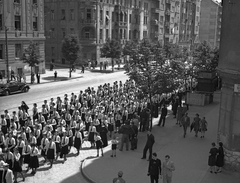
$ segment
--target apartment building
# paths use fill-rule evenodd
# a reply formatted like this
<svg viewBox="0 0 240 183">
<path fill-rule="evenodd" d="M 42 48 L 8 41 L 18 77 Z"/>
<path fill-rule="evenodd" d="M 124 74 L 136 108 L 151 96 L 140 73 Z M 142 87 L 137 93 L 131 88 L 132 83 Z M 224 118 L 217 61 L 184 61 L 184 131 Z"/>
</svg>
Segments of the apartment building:
<svg viewBox="0 0 240 183">
<path fill-rule="evenodd" d="M 220 41 L 221 28 L 222 8 L 221 4 L 213 0 L 202 0 L 201 5 L 200 25 L 199 33 L 199 37 L 200 41 L 204 41 L 205 40 L 211 44 L 211 46 L 215 47 L 219 47 Z"/>
<path fill-rule="evenodd" d="M 181 0 L 180 15 L 180 24 L 179 41 L 179 45 L 186 46 L 190 48 L 194 45 L 194 44 L 199 43 L 199 34 L 200 18 L 201 4 L 201 0 Z"/>
<path fill-rule="evenodd" d="M 44 0 L 0 0 L 0 70 L 6 78 L 7 70 L 6 57 L 8 55 L 9 71 L 14 70 L 15 74 L 30 73 L 31 70 L 26 63 L 23 63 L 21 59 L 24 49 L 28 47 L 31 40 L 32 41 L 38 43 L 38 51 L 41 57 L 41 62 L 35 66 L 35 72 L 44 73 L 45 71 L 45 61 L 44 63 L 45 55 L 44 47 L 45 42 L 44 27 Z M 8 54 L 6 51 L 6 36 L 7 40 Z"/>
</svg>

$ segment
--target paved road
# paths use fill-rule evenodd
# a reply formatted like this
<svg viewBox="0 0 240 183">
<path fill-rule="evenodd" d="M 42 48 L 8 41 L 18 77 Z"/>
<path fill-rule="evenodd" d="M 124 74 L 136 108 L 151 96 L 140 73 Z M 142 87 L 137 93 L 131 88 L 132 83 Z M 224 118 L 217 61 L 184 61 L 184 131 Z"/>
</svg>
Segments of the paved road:
<svg viewBox="0 0 240 183">
<path fill-rule="evenodd" d="M 0 113 L 3 113 L 4 110 L 7 109 L 10 111 L 17 110 L 18 105 L 20 105 L 21 101 L 25 101 L 29 106 L 31 110 L 33 102 L 34 103 L 38 103 L 39 105 L 43 103 L 43 100 L 50 100 L 51 97 L 55 98 L 58 96 L 64 97 L 62 96 L 66 93 L 70 95 L 73 92 L 77 94 L 78 94 L 80 90 L 85 90 L 88 86 L 92 87 L 96 87 L 95 88 L 101 84 L 108 83 L 112 83 L 117 80 L 120 81 L 120 80 L 124 81 L 128 78 L 127 77 L 124 73 L 125 72 L 114 72 L 116 73 L 102 74 L 98 74 L 100 73 L 86 75 L 82 78 L 75 79 L 66 81 L 47 83 L 42 84 L 38 85 L 32 85 L 30 91 L 27 93 L 21 93 L 8 96 L 1 96 L 0 99 Z"/>
</svg>

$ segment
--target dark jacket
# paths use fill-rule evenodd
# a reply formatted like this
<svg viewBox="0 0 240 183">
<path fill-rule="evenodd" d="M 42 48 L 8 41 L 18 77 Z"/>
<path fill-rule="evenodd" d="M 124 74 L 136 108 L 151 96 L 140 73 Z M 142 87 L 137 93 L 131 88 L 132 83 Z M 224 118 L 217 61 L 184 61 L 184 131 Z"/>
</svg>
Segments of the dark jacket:
<svg viewBox="0 0 240 183">
<path fill-rule="evenodd" d="M 132 125 L 132 128 L 134 132 L 134 135 L 137 136 L 138 134 L 138 127 L 136 125 Z"/>
<path fill-rule="evenodd" d="M 119 133 L 124 134 L 134 134 L 134 131 L 132 127 L 130 126 L 132 125 L 129 125 L 125 124 L 121 126 L 119 130 Z"/>
<path fill-rule="evenodd" d="M 153 146 L 154 142 L 155 144 L 155 139 L 153 135 L 154 134 L 149 134 L 151 135 L 147 135 L 147 139 L 146 146 L 150 147 Z"/>
<path fill-rule="evenodd" d="M 151 175 L 159 176 L 157 175 L 161 174 L 161 161 L 160 159 L 156 159 L 155 161 L 155 159 L 151 159 L 149 162 L 148 173 Z"/>
</svg>

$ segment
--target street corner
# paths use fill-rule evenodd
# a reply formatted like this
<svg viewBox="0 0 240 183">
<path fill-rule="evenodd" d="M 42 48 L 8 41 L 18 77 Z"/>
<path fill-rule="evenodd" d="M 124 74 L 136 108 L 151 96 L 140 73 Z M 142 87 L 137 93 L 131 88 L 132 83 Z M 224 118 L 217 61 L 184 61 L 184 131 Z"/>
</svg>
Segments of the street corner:
<svg viewBox="0 0 240 183">
<path fill-rule="evenodd" d="M 83 176 L 88 182 L 92 183 L 96 183 L 95 179 L 94 181 L 93 178 L 92 176 L 91 178 L 91 170 L 89 174 L 89 172 L 87 168 L 87 167 L 91 162 L 90 160 L 97 157 L 92 156 L 90 157 L 88 157 L 83 160 L 81 164 L 81 172 Z"/>
</svg>

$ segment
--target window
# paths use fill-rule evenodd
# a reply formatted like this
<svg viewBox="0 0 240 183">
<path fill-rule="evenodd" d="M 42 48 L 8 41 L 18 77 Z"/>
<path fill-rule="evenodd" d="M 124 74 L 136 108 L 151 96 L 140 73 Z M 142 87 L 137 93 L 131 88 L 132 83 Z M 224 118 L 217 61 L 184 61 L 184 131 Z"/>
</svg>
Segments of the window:
<svg viewBox="0 0 240 183">
<path fill-rule="evenodd" d="M 100 21 L 104 20 L 103 19 L 103 10 L 100 10 Z"/>
<path fill-rule="evenodd" d="M 163 34 L 163 28 L 160 28 L 160 34 Z"/>
<path fill-rule="evenodd" d="M 21 48 L 21 44 L 15 44 L 15 58 L 20 58 L 21 56 L 21 50 L 22 52 Z"/>
<path fill-rule="evenodd" d="M 91 9 L 87 9 L 87 19 L 91 19 Z"/>
<path fill-rule="evenodd" d="M 114 20 L 114 12 L 112 12 L 112 23 Z"/>
<path fill-rule="evenodd" d="M 70 34 L 75 34 L 74 28 L 70 28 Z"/>
<path fill-rule="evenodd" d="M 129 14 L 129 23 L 131 23 L 131 20 L 132 16 L 133 15 Z"/>
<path fill-rule="evenodd" d="M 144 2 L 144 10 L 148 10 L 148 3 Z"/>
<path fill-rule="evenodd" d="M 129 37 L 130 41 L 132 37 L 132 32 L 133 31 L 129 30 Z"/>
<path fill-rule="evenodd" d="M 20 0 L 14 0 L 14 3 L 20 4 Z"/>
<path fill-rule="evenodd" d="M 54 10 L 51 10 L 51 20 L 54 20 L 55 18 Z"/>
<path fill-rule="evenodd" d="M 55 29 L 53 28 L 52 27 L 50 31 L 51 33 L 51 38 L 54 38 L 55 34 Z"/>
<path fill-rule="evenodd" d="M 89 39 L 90 37 L 90 33 L 89 29 L 86 29 L 85 32 L 85 38 Z"/>
<path fill-rule="evenodd" d="M 74 9 L 70 9 L 70 20 L 74 20 Z"/>
<path fill-rule="evenodd" d="M 148 21 L 147 22 L 148 18 L 147 16 L 144 16 L 144 25 L 147 25 Z"/>
<path fill-rule="evenodd" d="M 123 31 L 124 30 L 120 29 L 120 39 L 124 38 L 123 37 Z"/>
<path fill-rule="evenodd" d="M 109 29 L 106 29 L 106 39 L 110 38 L 109 37 Z"/>
<path fill-rule="evenodd" d="M 64 28 L 62 28 L 62 37 L 65 38 L 66 34 L 66 29 Z"/>
<path fill-rule="evenodd" d="M 65 20 L 65 9 L 62 9 L 61 12 L 61 20 Z"/>
<path fill-rule="evenodd" d="M 128 38 L 127 37 L 127 32 L 125 28 L 124 30 L 124 39 Z"/>
<path fill-rule="evenodd" d="M 0 30 L 4 29 L 3 28 L 2 26 L 3 26 L 2 14 L 0 14 Z"/>
<path fill-rule="evenodd" d="M 55 55 L 55 47 L 51 47 L 51 54 L 53 58 Z"/>
<path fill-rule="evenodd" d="M 38 30 L 38 17 L 33 17 L 33 30 L 36 31 Z"/>
<path fill-rule="evenodd" d="M 35 5 L 37 5 L 37 0 L 32 0 L 32 4 Z"/>
<path fill-rule="evenodd" d="M 3 44 L 0 44 L 0 59 L 3 59 Z"/>
<path fill-rule="evenodd" d="M 15 16 L 15 30 L 21 30 L 21 17 L 19 16 Z"/>
<path fill-rule="evenodd" d="M 104 30 L 100 29 L 100 40 L 104 39 L 103 38 L 103 31 Z"/>
</svg>

